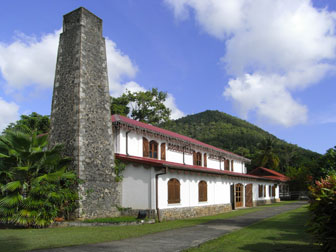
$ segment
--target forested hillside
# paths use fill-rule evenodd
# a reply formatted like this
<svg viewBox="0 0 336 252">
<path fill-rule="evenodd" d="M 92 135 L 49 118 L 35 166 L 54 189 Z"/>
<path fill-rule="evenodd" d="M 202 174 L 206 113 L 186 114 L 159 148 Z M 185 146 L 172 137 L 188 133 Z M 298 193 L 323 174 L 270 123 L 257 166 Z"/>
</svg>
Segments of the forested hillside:
<svg viewBox="0 0 336 252">
<path fill-rule="evenodd" d="M 280 161 L 277 170 L 284 172 L 290 167 L 299 167 L 305 165 L 310 165 L 318 159 L 321 155 L 319 154 L 292 144 L 286 142 L 277 138 L 273 135 L 252 124 L 238 118 L 219 111 L 213 111 L 207 110 L 207 111 L 192 115 L 189 115 L 180 119 L 171 121 L 160 125 L 160 127 L 197 139 L 201 141 L 246 157 L 252 159 L 252 163 L 249 168 L 256 166 L 254 160 L 259 151 L 258 147 L 263 140 L 269 138 L 274 139 L 274 147 L 273 152 L 278 156 Z"/>
</svg>

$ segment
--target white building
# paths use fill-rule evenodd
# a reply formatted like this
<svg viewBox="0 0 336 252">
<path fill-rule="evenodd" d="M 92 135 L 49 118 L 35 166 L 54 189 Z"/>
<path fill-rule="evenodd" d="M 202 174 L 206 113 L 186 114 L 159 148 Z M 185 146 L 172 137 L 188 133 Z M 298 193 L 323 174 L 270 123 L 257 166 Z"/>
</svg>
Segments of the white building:
<svg viewBox="0 0 336 252">
<path fill-rule="evenodd" d="M 112 122 L 114 129 L 114 145 L 115 157 L 125 163 L 127 168 L 123 171 L 122 190 L 122 207 L 135 209 L 150 210 L 157 213 L 160 219 L 173 219 L 215 214 L 241 207 L 249 207 L 279 201 L 279 184 L 289 179 L 281 174 L 265 168 L 258 168 L 247 174 L 245 164 L 251 161 L 250 160 L 230 152 L 215 147 L 185 136 L 144 123 L 139 122 L 120 115 L 112 115 Z"/>
</svg>

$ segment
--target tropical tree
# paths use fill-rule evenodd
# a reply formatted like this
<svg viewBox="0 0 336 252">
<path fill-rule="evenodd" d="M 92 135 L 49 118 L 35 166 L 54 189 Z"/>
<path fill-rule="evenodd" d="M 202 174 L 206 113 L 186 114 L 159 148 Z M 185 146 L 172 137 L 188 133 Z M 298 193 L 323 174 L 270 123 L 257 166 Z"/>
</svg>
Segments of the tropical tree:
<svg viewBox="0 0 336 252">
<path fill-rule="evenodd" d="M 166 107 L 164 103 L 167 97 L 167 93 L 165 92 L 159 91 L 155 88 L 150 89 L 152 90 L 146 91 L 134 92 L 126 91 L 121 97 L 115 98 L 111 98 L 111 113 L 114 114 L 128 115 L 130 112 L 130 117 L 134 119 L 139 121 L 144 122 L 151 124 L 157 124 L 169 121 L 170 117 L 171 111 L 170 109 Z"/>
<path fill-rule="evenodd" d="M 33 112 L 29 115 L 21 115 L 21 116 L 20 120 L 19 120 L 14 123 L 10 123 L 8 127 L 4 130 L 4 134 L 6 131 L 20 129 L 23 127 L 26 128 L 26 127 L 30 129 L 32 131 L 36 131 L 38 135 L 39 134 L 48 133 L 50 128 L 50 120 L 49 116 L 44 115 L 44 116 L 39 114 L 35 112 Z"/>
<path fill-rule="evenodd" d="M 127 106 L 130 102 L 130 101 L 129 97 L 125 94 L 124 94 L 121 96 L 116 98 L 112 97 L 111 98 L 111 113 L 112 115 L 115 114 L 126 116 L 129 114 L 130 110 L 131 109 Z"/>
<path fill-rule="evenodd" d="M 36 131 L 32 132 L 20 130 L 7 131 L 0 138 L 0 222 L 26 226 L 45 226 L 51 224 L 56 217 L 63 217 L 68 218 L 76 207 L 77 194 L 76 191 L 76 177 L 74 173 L 66 171 L 70 160 L 61 156 L 62 146 L 57 145 L 49 150 L 47 148 L 47 135 L 38 136 Z"/>
<path fill-rule="evenodd" d="M 275 170 L 278 168 L 279 164 L 279 157 L 274 153 L 275 141 L 273 138 L 268 137 L 268 138 L 263 139 L 258 145 L 259 150 L 253 162 L 255 166 L 260 166 L 268 168 Z"/>
</svg>

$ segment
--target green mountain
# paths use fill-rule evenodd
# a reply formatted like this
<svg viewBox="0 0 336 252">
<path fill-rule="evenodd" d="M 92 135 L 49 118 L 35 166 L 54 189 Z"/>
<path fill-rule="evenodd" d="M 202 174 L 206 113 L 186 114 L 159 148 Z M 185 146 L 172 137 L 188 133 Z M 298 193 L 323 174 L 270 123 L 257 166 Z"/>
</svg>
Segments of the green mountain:
<svg viewBox="0 0 336 252">
<path fill-rule="evenodd" d="M 246 157 L 252 159 L 252 162 L 249 168 L 255 168 L 254 160 L 259 150 L 258 145 L 264 138 L 271 138 L 275 141 L 274 152 L 279 158 L 280 160 L 279 170 L 285 172 L 289 166 L 294 167 L 298 167 L 309 164 L 318 159 L 321 155 L 317 153 L 286 142 L 280 139 L 258 127 L 246 121 L 217 110 L 213 111 L 207 110 L 207 111 L 192 115 L 191 115 L 159 125 L 161 127 L 196 139 L 201 141 Z"/>
</svg>

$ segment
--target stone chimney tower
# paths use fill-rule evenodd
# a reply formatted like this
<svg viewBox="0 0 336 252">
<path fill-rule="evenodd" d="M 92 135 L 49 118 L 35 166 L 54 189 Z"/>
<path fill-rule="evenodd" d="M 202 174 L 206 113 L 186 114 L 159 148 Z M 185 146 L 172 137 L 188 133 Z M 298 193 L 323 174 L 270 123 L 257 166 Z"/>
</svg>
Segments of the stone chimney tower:
<svg viewBox="0 0 336 252">
<path fill-rule="evenodd" d="M 116 205 L 120 205 L 120 185 L 115 182 L 114 169 L 114 161 L 113 138 L 110 111 L 110 101 L 107 70 L 105 40 L 102 36 L 102 20 L 84 8 L 81 7 L 63 16 L 63 32 L 60 36 L 54 86 L 52 103 L 50 141 L 51 146 L 57 143 L 65 144 L 65 155 L 72 157 L 72 168 L 83 182 L 78 186 L 79 202 L 78 217 L 87 218 L 117 215 Z"/>
</svg>

